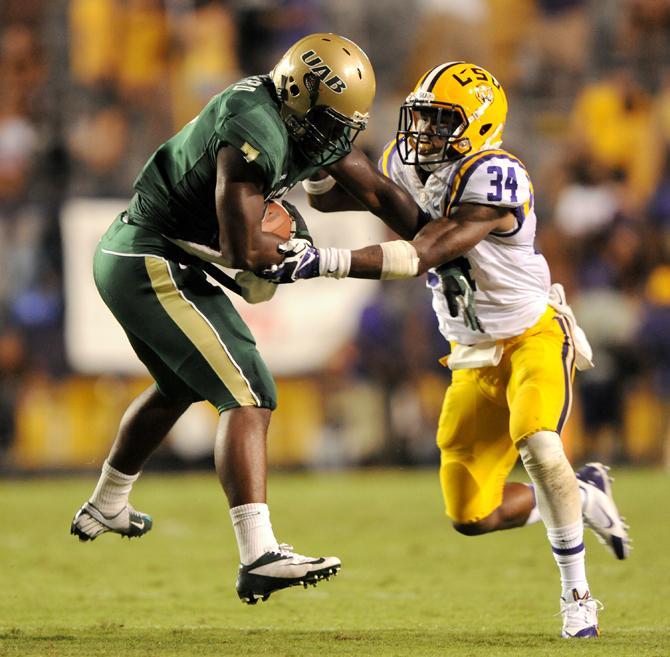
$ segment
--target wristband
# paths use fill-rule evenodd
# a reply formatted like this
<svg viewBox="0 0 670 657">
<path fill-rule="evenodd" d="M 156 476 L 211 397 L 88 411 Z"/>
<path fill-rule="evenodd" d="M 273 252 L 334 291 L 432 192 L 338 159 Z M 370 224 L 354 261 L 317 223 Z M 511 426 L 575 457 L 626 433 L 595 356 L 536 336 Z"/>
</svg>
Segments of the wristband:
<svg viewBox="0 0 670 657">
<path fill-rule="evenodd" d="M 324 194 L 331 190 L 336 184 L 336 180 L 331 176 L 329 175 L 324 178 L 316 181 L 307 179 L 302 181 L 302 186 L 308 194 L 316 196 Z"/>
<path fill-rule="evenodd" d="M 350 271 L 351 263 L 351 251 L 347 249 L 341 249 L 330 247 L 328 248 L 319 248 L 319 275 L 327 277 L 342 278 L 346 277 Z"/>
</svg>

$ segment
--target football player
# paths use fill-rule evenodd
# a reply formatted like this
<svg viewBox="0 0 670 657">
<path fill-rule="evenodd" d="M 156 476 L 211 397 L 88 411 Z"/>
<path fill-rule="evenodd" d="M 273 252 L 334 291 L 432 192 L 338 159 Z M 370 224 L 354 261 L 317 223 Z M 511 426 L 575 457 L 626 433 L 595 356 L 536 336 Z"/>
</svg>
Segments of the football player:
<svg viewBox="0 0 670 657">
<path fill-rule="evenodd" d="M 542 519 L 561 575 L 562 589 L 560 600 L 564 637 L 598 637 L 597 611 L 601 604 L 591 596 L 585 570 L 583 528 L 587 523 L 619 560 L 629 556 L 628 531 L 616 508 L 606 466 L 591 463 L 575 474 L 565 455 L 560 435 L 571 408 L 574 369 L 592 367 L 590 347 L 575 321 L 560 284 L 551 285 L 547 262 L 534 248 L 536 225 L 533 187 L 526 168 L 517 157 L 500 148 L 508 105 L 502 86 L 489 71 L 468 62 L 449 62 L 426 71 L 401 108 L 396 138 L 386 146 L 379 165 L 383 173 L 407 190 L 431 220 L 409 239 L 391 241 L 357 250 L 319 249 L 299 238 L 282 246 L 286 259 L 265 274 L 280 283 L 319 275 L 387 279 L 411 277 L 426 273 L 440 329 L 452 350 L 446 362 L 453 371 L 453 380 L 446 393 L 437 433 L 441 456 L 440 479 L 447 514 L 456 530 L 468 536 L 527 525 Z M 305 184 L 312 205 L 321 210 L 355 209 L 337 163 Z M 533 484 L 505 482 L 519 455 Z"/>
<path fill-rule="evenodd" d="M 314 34 L 301 39 L 286 52 L 271 74 L 246 77 L 212 98 L 197 117 L 156 150 L 137 177 L 128 209 L 117 218 L 99 242 L 93 263 L 96 287 L 156 382 L 133 402 L 125 413 L 93 494 L 74 516 L 70 532 L 86 542 L 108 531 L 128 537 L 144 536 L 152 527 L 152 518 L 129 505 L 129 493 L 147 459 L 191 403 L 208 399 L 227 420 L 219 425 L 215 449 L 215 467 L 227 498 L 241 556 L 236 588 L 240 599 L 251 604 L 291 585 L 313 583 L 338 572 L 340 559 L 303 557 L 275 538 L 266 501 L 266 432 L 276 401 L 275 385 L 251 334 L 223 290 L 206 279 L 207 260 L 243 270 L 236 280 L 245 298 L 258 302 L 270 296 L 277 287 L 251 273 L 281 262 L 280 238 L 260 229 L 266 203 L 326 167 L 345 159 L 339 178 L 361 194 L 361 200 L 403 234 L 414 234 L 423 217 L 410 195 L 380 174 L 372 191 L 354 180 L 360 169 L 373 174 L 377 170 L 352 143 L 366 126 L 375 91 L 374 72 L 366 55 L 355 43 L 334 34 Z M 295 215 L 298 234 L 307 234 L 303 221 Z M 312 190 L 324 189 L 323 182 L 312 182 Z"/>
</svg>

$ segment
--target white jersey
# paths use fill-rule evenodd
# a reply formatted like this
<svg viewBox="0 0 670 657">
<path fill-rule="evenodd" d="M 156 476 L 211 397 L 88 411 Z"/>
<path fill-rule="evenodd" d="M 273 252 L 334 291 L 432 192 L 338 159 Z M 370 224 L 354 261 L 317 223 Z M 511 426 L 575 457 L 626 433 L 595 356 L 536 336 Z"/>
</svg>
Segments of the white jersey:
<svg viewBox="0 0 670 657">
<path fill-rule="evenodd" d="M 438 275 L 433 270 L 429 270 L 427 284 L 433 295 L 433 306 L 438 318 L 440 331 L 447 340 L 467 345 L 517 336 L 537 322 L 547 307 L 550 275 L 546 259 L 535 250 L 536 219 L 532 184 L 524 166 L 519 159 L 503 150 L 485 150 L 440 166 L 422 183 L 414 166 L 401 163 L 395 139 L 385 149 L 379 165 L 383 173 L 411 193 L 418 205 L 434 219 L 452 215 L 461 202 L 508 207 L 516 217 L 516 228 L 506 233 L 491 233 L 464 255 L 463 266 L 468 267 L 476 288 L 475 295 L 476 311 L 486 333 L 472 331 L 465 326 L 462 315 L 451 317 Z"/>
</svg>

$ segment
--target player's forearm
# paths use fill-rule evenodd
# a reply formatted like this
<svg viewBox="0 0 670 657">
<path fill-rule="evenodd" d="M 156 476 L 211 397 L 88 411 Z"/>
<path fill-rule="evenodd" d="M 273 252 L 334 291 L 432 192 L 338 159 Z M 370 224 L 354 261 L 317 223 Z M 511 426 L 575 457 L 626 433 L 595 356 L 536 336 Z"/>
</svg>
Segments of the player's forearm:
<svg viewBox="0 0 670 657">
<path fill-rule="evenodd" d="M 324 194 L 317 195 L 308 193 L 307 197 L 309 205 L 313 208 L 322 212 L 355 211 L 361 211 L 367 209 L 348 193 L 348 192 L 338 185 L 333 188 Z"/>
<path fill-rule="evenodd" d="M 404 239 L 412 239 L 426 222 L 428 219 L 408 193 L 403 190 L 389 180 L 382 178 L 383 183 L 377 187 L 371 211 L 383 221 L 387 226 Z"/>
<path fill-rule="evenodd" d="M 223 216 L 220 222 L 219 241 L 219 248 L 221 252 L 231 264 L 229 266 L 247 271 L 258 271 L 280 262 L 283 256 L 277 248 L 284 240 L 269 232 L 264 232 L 261 228 L 261 219 L 241 213 L 234 214 L 229 208 Z"/>
<path fill-rule="evenodd" d="M 361 204 L 342 187 L 337 182 L 326 170 L 321 169 L 306 180 L 301 183 L 307 195 L 309 206 L 322 212 L 351 211 L 367 209 Z"/>
<path fill-rule="evenodd" d="M 351 265 L 347 277 L 369 279 L 380 279 L 383 266 L 383 253 L 380 245 L 373 245 L 359 249 L 351 251 Z"/>
<path fill-rule="evenodd" d="M 377 216 L 398 235 L 405 239 L 412 239 L 425 222 L 424 216 L 410 194 L 378 171 L 361 151 L 354 147 L 349 155 L 328 168 L 328 172 L 339 185 L 344 190 L 364 207 Z"/>
<path fill-rule="evenodd" d="M 346 191 L 360 203 L 362 207 L 367 209 L 381 220 L 398 235 L 404 239 L 411 239 L 426 222 L 424 215 L 411 196 L 391 181 L 381 176 L 376 176 L 375 180 L 376 184 L 369 186 L 347 186 Z"/>
<path fill-rule="evenodd" d="M 411 241 L 395 240 L 350 251 L 338 249 L 320 249 L 321 257 L 327 260 L 325 268 L 335 272 L 342 272 L 338 277 L 345 275 L 350 278 L 391 279 L 409 278 L 423 274 L 431 268 L 438 266 L 463 254 L 472 246 L 472 241 L 461 235 L 457 227 L 444 225 L 441 230 L 425 231 L 433 234 L 426 235 L 424 231 L 420 232 L 416 239 Z"/>
<path fill-rule="evenodd" d="M 230 249 L 233 268 L 241 269 L 247 271 L 259 271 L 281 262 L 284 256 L 279 252 L 277 247 L 284 241 L 280 238 L 273 234 L 263 232 L 259 230 L 252 235 L 248 239 L 232 245 Z"/>
<path fill-rule="evenodd" d="M 350 251 L 345 249 L 319 249 L 319 256 L 322 275 L 340 278 L 344 277 L 368 279 L 390 279 L 411 278 L 425 272 L 428 268 L 421 261 L 412 242 L 401 240 L 394 240 Z"/>
</svg>

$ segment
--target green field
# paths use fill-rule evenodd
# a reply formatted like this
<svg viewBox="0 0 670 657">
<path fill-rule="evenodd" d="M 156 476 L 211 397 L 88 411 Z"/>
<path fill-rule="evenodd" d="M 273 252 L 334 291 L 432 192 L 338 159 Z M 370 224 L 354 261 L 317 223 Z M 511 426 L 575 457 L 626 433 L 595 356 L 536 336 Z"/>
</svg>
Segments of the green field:
<svg viewBox="0 0 670 657">
<path fill-rule="evenodd" d="M 239 603 L 234 588 L 237 555 L 228 515 L 214 475 L 145 475 L 136 486 L 132 502 L 155 517 L 154 531 L 135 542 L 108 535 L 85 545 L 67 534 L 72 513 L 90 492 L 96 477 L 0 480 L 0 656 L 128 656 L 219 655 L 427 657 L 456 655 L 468 657 L 578 655 L 664 657 L 670 655 L 670 476 L 659 471 L 626 470 L 615 473 L 617 499 L 631 525 L 636 547 L 629 562 L 617 562 L 588 534 L 587 545 L 591 589 L 607 607 L 600 617 L 604 636 L 598 641 L 566 641 L 559 638 L 558 575 L 541 526 L 470 539 L 452 532 L 443 516 L 436 475 L 433 471 L 398 470 L 321 474 L 272 474 L 270 497 L 276 535 L 305 554 L 335 553 L 343 559 L 341 575 L 312 589 L 292 588 L 252 607 Z"/>
</svg>

